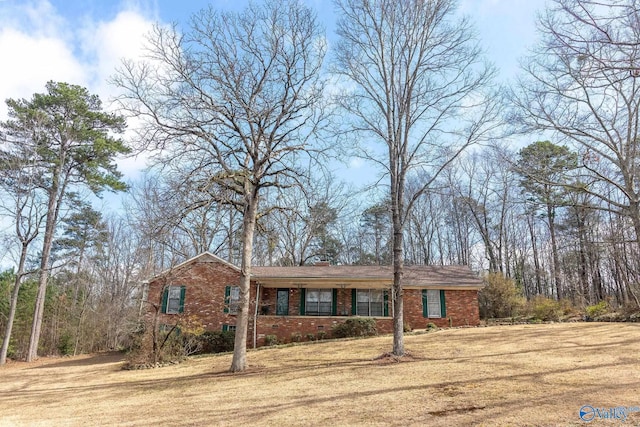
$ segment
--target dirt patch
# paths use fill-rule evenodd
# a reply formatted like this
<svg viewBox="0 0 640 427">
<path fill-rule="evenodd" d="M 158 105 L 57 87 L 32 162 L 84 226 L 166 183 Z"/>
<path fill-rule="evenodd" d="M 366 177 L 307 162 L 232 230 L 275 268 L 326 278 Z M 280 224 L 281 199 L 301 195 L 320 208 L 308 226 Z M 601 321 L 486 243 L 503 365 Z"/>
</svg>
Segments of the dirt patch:
<svg viewBox="0 0 640 427">
<path fill-rule="evenodd" d="M 124 360 L 124 354 L 121 352 L 104 352 L 85 355 L 73 356 L 47 357 L 39 357 L 36 361 L 28 363 L 23 361 L 17 361 L 9 360 L 6 365 L 0 367 L 0 372 L 4 371 L 26 369 L 31 369 L 56 366 L 61 367 L 86 366 L 109 364 L 123 362 Z"/>
<path fill-rule="evenodd" d="M 373 361 L 380 365 L 392 364 L 397 363 L 413 362 L 424 359 L 419 357 L 408 351 L 404 351 L 406 352 L 401 356 L 397 356 L 390 352 L 386 352 L 374 358 Z"/>
</svg>

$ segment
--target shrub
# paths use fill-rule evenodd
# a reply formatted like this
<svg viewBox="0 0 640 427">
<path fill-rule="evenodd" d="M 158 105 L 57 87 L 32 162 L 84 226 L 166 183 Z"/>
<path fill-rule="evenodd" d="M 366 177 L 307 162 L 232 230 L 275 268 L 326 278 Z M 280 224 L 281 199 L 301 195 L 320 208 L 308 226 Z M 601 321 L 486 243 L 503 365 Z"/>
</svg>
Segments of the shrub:
<svg viewBox="0 0 640 427">
<path fill-rule="evenodd" d="M 318 340 L 322 340 L 326 338 L 326 334 L 327 335 L 325 331 L 319 331 L 317 334 L 317 338 Z"/>
<path fill-rule="evenodd" d="M 412 330 L 412 328 L 410 324 L 405 322 L 403 324 L 403 331 L 406 332 L 411 332 Z"/>
<path fill-rule="evenodd" d="M 268 346 L 278 345 L 278 340 L 276 335 L 266 335 L 265 338 L 265 344 Z"/>
<path fill-rule="evenodd" d="M 75 347 L 75 341 L 72 332 L 65 332 L 60 336 L 57 347 L 60 354 L 66 356 L 73 355 Z"/>
<path fill-rule="evenodd" d="M 429 322 L 426 327 L 427 331 L 437 330 L 438 328 L 434 323 L 430 322 Z"/>
<path fill-rule="evenodd" d="M 558 321 L 564 313 L 564 304 L 553 299 L 541 296 L 537 296 L 529 302 L 529 310 L 533 318 L 542 321 Z"/>
<path fill-rule="evenodd" d="M 234 351 L 235 332 L 231 331 L 207 331 L 199 336 L 201 343 L 201 353 L 217 353 Z"/>
<path fill-rule="evenodd" d="M 376 323 L 374 319 L 370 318 L 363 318 L 358 317 L 347 319 L 345 322 L 334 325 L 332 329 L 332 336 L 336 338 L 371 336 L 377 335 Z"/>
<path fill-rule="evenodd" d="M 480 290 L 478 298 L 480 312 L 480 316 L 484 319 L 489 318 L 494 318 L 511 317 L 517 315 L 524 305 L 525 301 L 521 291 L 513 280 L 506 278 L 500 273 L 490 273 L 484 278 L 485 287 Z"/>
<path fill-rule="evenodd" d="M 291 334 L 291 342 L 299 342 L 302 340 L 302 336 L 300 332 L 294 332 L 292 333 Z"/>
<path fill-rule="evenodd" d="M 312 333 L 308 333 L 306 336 L 309 341 L 315 341 L 315 335 Z"/>
<path fill-rule="evenodd" d="M 597 304 L 589 306 L 585 308 L 586 315 L 590 318 L 594 318 L 602 315 L 608 312 L 609 308 L 609 306 L 608 302 L 603 300 Z"/>
<path fill-rule="evenodd" d="M 124 369 L 137 369 L 145 367 L 154 367 L 182 361 L 189 355 L 195 354 L 225 352 L 233 350 L 235 337 L 235 332 L 219 331 L 205 331 L 200 322 L 192 317 L 181 317 L 175 325 L 158 325 L 156 330 L 153 325 L 142 325 L 129 336 L 130 348 L 127 354 Z"/>
</svg>

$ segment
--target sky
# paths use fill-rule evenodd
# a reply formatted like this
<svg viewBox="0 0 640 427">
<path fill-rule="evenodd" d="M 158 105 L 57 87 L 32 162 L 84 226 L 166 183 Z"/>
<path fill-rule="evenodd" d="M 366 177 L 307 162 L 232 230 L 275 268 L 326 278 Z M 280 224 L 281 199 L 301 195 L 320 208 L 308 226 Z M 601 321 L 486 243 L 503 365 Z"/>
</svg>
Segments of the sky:
<svg viewBox="0 0 640 427">
<path fill-rule="evenodd" d="M 246 0 L 0 0 L 0 97 L 2 101 L 8 98 L 31 98 L 32 94 L 44 91 L 45 83 L 50 80 L 82 85 L 91 92 L 99 95 L 108 110 L 110 101 L 116 94 L 116 89 L 109 84 L 109 78 L 123 58 L 135 58 L 141 54 L 145 35 L 154 23 L 175 23 L 180 28 L 186 28 L 190 17 L 208 5 L 227 10 L 240 10 L 246 5 Z M 489 60 L 498 68 L 500 81 L 514 78 L 518 68 L 518 61 L 535 42 L 535 16 L 544 6 L 544 0 L 459 0 L 459 12 L 468 15 L 474 23 Z M 326 29 L 330 41 L 333 36 L 334 9 L 331 0 L 302 0 L 314 8 Z M 134 179 L 144 166 L 143 158 L 120 160 L 120 168 L 128 179 Z M 362 162 L 354 161 L 345 166 L 344 175 L 361 176 Z M 0 102 L 0 120 L 6 119 L 6 104 Z"/>
</svg>

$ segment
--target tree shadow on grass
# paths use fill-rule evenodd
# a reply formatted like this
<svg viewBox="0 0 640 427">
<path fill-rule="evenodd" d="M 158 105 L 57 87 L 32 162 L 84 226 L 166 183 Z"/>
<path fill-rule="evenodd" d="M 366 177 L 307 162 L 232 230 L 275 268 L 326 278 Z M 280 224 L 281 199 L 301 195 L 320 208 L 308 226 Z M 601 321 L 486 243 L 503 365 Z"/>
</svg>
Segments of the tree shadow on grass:
<svg viewBox="0 0 640 427">
<path fill-rule="evenodd" d="M 63 357 L 58 361 L 48 362 L 48 361 L 42 364 L 28 368 L 27 369 L 63 368 L 66 367 L 78 367 L 100 365 L 115 363 L 124 361 L 125 356 L 123 352 L 111 351 L 113 352 L 108 352 L 93 354 L 88 356 L 72 357 Z"/>
</svg>

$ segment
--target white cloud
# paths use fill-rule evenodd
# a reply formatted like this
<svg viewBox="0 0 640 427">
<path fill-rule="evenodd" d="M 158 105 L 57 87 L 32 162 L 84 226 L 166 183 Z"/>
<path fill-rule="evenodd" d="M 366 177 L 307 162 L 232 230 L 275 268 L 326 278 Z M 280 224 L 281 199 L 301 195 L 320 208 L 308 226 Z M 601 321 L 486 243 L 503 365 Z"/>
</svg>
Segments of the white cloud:
<svg viewBox="0 0 640 427">
<path fill-rule="evenodd" d="M 100 96 L 106 109 L 111 109 L 111 100 L 117 96 L 117 89 L 108 82 L 121 64 L 122 60 L 140 58 L 144 53 L 144 47 L 146 36 L 152 28 L 153 23 L 134 8 L 130 10 L 124 10 L 120 12 L 111 20 L 98 22 L 87 20 L 80 31 L 82 43 L 80 47 L 87 62 L 86 67 L 91 70 L 91 90 Z M 129 179 L 135 179 L 144 167 L 148 156 L 143 153 L 134 158 L 123 159 L 118 162 L 119 170 Z M 134 118 L 128 118 L 128 130 L 124 137 L 130 140 L 136 136 L 134 130 L 138 121 Z"/>
<path fill-rule="evenodd" d="M 74 57 L 72 48 L 69 42 L 68 33 L 63 24 L 64 20 L 56 13 L 46 0 L 35 3 L 24 4 L 20 7 L 9 7 L 13 4 L 7 4 L 0 11 L 0 58 L 2 58 L 2 79 L 0 79 L 0 93 L 3 97 L 0 107 L 0 118 L 6 117 L 6 106 L 3 99 L 10 98 L 30 98 L 33 93 L 44 90 L 45 83 L 50 80 L 60 80 L 84 83 L 86 79 L 86 73 L 78 59 Z"/>
<path fill-rule="evenodd" d="M 113 20 L 96 22 L 88 21 L 80 32 L 82 41 L 81 48 L 85 57 L 89 60 L 86 66 L 91 70 L 92 88 L 105 100 L 114 95 L 114 88 L 108 85 L 109 78 L 114 74 L 116 69 L 124 58 L 136 58 L 142 56 L 146 34 L 151 30 L 153 23 L 137 12 L 128 10 L 119 12 Z"/>
<path fill-rule="evenodd" d="M 71 51 L 62 39 L 49 37 L 32 36 L 11 28 L 5 28 L 0 33 L 0 57 L 5 58 L 0 83 L 0 93 L 12 98 L 24 97 L 28 98 L 35 92 L 43 90 L 46 82 L 50 80 L 61 80 L 77 82 L 83 82 L 86 78 L 86 74 L 81 64 L 73 56 Z M 6 115 L 6 109 L 3 102 L 0 116 Z"/>
</svg>

